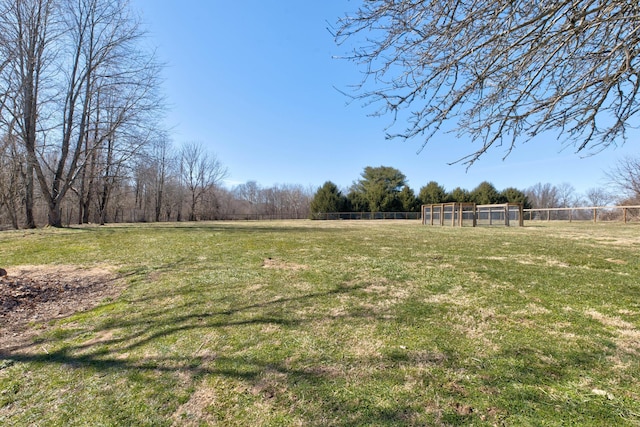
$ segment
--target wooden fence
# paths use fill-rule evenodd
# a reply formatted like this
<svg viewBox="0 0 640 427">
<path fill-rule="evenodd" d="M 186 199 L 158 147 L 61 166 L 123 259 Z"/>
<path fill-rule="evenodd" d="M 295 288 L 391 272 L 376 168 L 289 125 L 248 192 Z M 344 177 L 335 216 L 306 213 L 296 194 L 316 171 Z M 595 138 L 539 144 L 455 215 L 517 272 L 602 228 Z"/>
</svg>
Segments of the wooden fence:
<svg viewBox="0 0 640 427">
<path fill-rule="evenodd" d="M 588 207 L 553 208 L 523 209 L 525 221 L 584 221 L 603 222 L 608 221 L 635 222 L 640 221 L 640 205 L 632 206 L 610 206 Z"/>
<path fill-rule="evenodd" d="M 476 203 L 468 202 L 463 203 L 457 202 L 448 202 L 450 203 L 430 204 L 426 204 L 421 206 L 422 216 L 422 224 L 433 226 L 489 226 L 497 225 L 508 226 L 523 226 L 523 206 L 519 203 L 489 204 L 477 205 Z"/>
<path fill-rule="evenodd" d="M 386 220 L 390 219 L 399 220 L 420 220 L 421 216 L 420 212 L 328 212 L 326 213 L 316 213 L 312 215 L 312 219 L 321 220 Z"/>
</svg>

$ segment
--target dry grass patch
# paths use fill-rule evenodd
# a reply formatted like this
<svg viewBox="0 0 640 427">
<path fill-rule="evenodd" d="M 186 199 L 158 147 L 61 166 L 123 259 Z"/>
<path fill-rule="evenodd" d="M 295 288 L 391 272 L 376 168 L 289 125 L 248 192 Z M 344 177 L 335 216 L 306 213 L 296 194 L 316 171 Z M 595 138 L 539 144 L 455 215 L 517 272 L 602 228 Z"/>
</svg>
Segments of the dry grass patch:
<svg viewBox="0 0 640 427">
<path fill-rule="evenodd" d="M 537 304 L 533 303 L 528 303 L 526 307 L 521 310 L 517 310 L 512 313 L 515 315 L 521 316 L 524 315 L 533 315 L 548 314 L 552 311 L 547 308 Z"/>
<path fill-rule="evenodd" d="M 299 271 L 308 269 L 308 266 L 300 264 L 285 261 L 271 258 L 265 258 L 262 265 L 264 268 L 271 269 L 282 270 Z"/>
<path fill-rule="evenodd" d="M 207 408 L 215 406 L 217 394 L 215 390 L 207 385 L 207 381 L 203 380 L 191 395 L 188 401 L 181 405 L 178 408 L 171 417 L 173 421 L 173 426 L 180 426 L 185 427 L 200 426 L 204 424 L 216 424 L 216 419 L 212 414 L 208 413 Z"/>
<path fill-rule="evenodd" d="M 495 337 L 498 333 L 494 324 L 496 315 L 492 308 L 480 308 L 475 311 L 462 311 L 456 314 L 452 314 L 450 321 L 452 324 L 452 330 L 469 339 L 475 343 L 479 344 L 478 348 L 483 350 L 477 352 L 477 356 L 485 355 L 489 352 L 497 352 L 500 348 L 499 344 L 494 341 Z"/>
<path fill-rule="evenodd" d="M 444 293 L 435 294 L 424 299 L 424 304 L 447 304 L 458 305 L 464 307 L 472 307 L 477 301 L 473 300 L 469 294 L 461 285 L 455 285 L 446 292 Z"/>
<path fill-rule="evenodd" d="M 630 356 L 636 357 L 640 356 L 640 330 L 633 324 L 617 317 L 605 315 L 593 309 L 588 309 L 585 314 L 598 321 L 605 326 L 614 330 L 615 334 L 616 351 L 615 360 L 617 365 L 622 364 L 621 359 Z"/>
</svg>

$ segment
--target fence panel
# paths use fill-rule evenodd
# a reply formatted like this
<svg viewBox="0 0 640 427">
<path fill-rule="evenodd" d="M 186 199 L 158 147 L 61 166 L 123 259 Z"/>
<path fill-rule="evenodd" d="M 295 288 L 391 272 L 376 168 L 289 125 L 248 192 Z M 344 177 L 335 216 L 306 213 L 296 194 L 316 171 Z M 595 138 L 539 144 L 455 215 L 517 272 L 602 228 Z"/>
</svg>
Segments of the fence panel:
<svg viewBox="0 0 640 427">
<path fill-rule="evenodd" d="M 316 213 L 312 215 L 312 219 L 317 220 L 418 220 L 422 218 L 420 212 L 328 212 L 326 213 Z"/>
<path fill-rule="evenodd" d="M 570 222 L 577 221 L 608 222 L 608 221 L 635 222 L 640 221 L 640 205 L 635 205 L 631 206 L 611 206 L 589 207 L 551 208 L 529 209 L 524 209 L 524 219 L 528 221 L 566 221 Z"/>
</svg>

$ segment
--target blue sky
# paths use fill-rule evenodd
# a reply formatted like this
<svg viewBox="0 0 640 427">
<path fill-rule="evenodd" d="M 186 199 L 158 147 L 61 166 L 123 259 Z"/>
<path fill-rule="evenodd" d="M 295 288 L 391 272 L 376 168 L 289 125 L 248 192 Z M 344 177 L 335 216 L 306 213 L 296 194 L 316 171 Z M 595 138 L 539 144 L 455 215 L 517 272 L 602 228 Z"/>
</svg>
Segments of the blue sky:
<svg viewBox="0 0 640 427">
<path fill-rule="evenodd" d="M 390 123 L 391 117 L 371 117 L 374 108 L 351 102 L 335 88 L 346 91 L 361 80 L 361 71 L 354 63 L 334 58 L 346 53 L 349 46 L 337 46 L 327 28 L 341 16 L 357 8 L 358 1 L 254 0 L 232 1 L 178 0 L 131 0 L 131 6 L 141 15 L 149 36 L 147 40 L 157 51 L 159 59 L 166 63 L 163 92 L 170 107 L 165 123 L 176 146 L 188 141 L 204 144 L 229 170 L 228 187 L 253 180 L 266 187 L 276 184 L 299 184 L 318 187 L 328 180 L 345 189 L 358 179 L 366 166 L 392 166 L 407 175 L 409 186 L 417 192 L 432 179 L 450 190 L 458 186 L 470 190 L 483 181 L 489 181 L 499 190 L 512 186 L 523 189 L 538 183 L 571 183 L 580 194 L 589 188 L 605 186 L 604 173 L 625 155 L 637 155 L 637 140 L 631 139 L 626 145 L 585 158 L 571 147 L 564 149 L 553 135 L 519 146 L 503 162 L 504 150 L 496 148 L 467 170 L 465 165 L 450 163 L 474 151 L 474 145 L 451 134 L 440 134 L 418 155 L 421 141 L 385 140 L 385 129 Z M 404 124 L 400 123 L 393 129 L 401 130 Z"/>
</svg>

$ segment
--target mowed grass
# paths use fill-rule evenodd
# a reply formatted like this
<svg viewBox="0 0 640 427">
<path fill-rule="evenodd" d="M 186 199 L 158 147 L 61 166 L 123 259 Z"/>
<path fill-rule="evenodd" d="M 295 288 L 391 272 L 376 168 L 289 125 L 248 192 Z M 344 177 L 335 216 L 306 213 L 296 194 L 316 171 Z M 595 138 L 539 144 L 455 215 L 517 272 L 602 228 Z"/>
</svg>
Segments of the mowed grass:
<svg viewBox="0 0 640 427">
<path fill-rule="evenodd" d="M 498 425 L 640 425 L 640 224 L 546 224 L 515 228 L 431 228 L 415 222 L 269 222 L 130 225 L 0 233 L 0 260 L 5 268 L 27 264 L 114 266 L 127 283 L 121 296 L 89 311 L 50 323 L 24 351 L 0 352 L 0 425 L 297 426 Z"/>
</svg>

